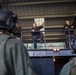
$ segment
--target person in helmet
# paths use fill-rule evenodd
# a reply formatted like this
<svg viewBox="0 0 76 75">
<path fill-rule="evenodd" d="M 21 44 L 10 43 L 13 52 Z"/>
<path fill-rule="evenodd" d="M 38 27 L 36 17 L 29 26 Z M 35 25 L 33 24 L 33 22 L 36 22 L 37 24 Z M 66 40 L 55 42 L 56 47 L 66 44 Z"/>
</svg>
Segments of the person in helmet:
<svg viewBox="0 0 76 75">
<path fill-rule="evenodd" d="M 33 72 L 33 67 L 31 62 L 27 51 L 25 47 L 21 41 L 16 39 L 16 37 L 14 36 L 15 35 L 11 36 L 12 32 L 14 34 L 18 32 L 16 31 L 18 31 L 16 26 L 17 22 L 17 16 L 16 15 L 9 11 L 0 9 L 0 75 L 35 75 L 34 70 Z"/>
</svg>

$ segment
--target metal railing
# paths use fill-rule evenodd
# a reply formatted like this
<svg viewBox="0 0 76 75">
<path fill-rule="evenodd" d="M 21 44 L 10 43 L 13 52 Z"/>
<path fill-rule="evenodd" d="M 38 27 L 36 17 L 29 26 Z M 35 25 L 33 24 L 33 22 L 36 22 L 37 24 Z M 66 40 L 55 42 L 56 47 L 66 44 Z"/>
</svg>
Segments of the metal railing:
<svg viewBox="0 0 76 75">
<path fill-rule="evenodd" d="M 45 47 L 46 50 L 46 42 L 47 44 L 46 39 L 46 32 L 64 32 L 68 31 L 69 37 L 69 41 L 71 45 L 70 35 L 70 31 L 75 31 L 76 29 L 67 29 L 69 30 L 63 29 L 56 29 L 58 30 L 54 29 L 56 30 L 51 29 L 52 30 L 39 31 L 41 32 L 45 32 L 44 35 L 45 41 L 44 39 Z M 29 31 L 23 30 L 21 33 L 21 41 L 22 39 L 23 33 L 31 33 L 30 29 Z M 37 31 L 36 30 L 36 32 L 37 32 Z"/>
</svg>

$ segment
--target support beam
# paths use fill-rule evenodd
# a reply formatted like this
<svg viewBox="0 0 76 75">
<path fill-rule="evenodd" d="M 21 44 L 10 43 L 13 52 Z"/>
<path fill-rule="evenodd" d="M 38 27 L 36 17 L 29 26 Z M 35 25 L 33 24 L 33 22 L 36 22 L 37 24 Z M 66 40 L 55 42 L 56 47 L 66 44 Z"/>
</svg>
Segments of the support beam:
<svg viewBox="0 0 76 75">
<path fill-rule="evenodd" d="M 54 43 L 58 42 L 56 43 L 61 42 L 66 42 L 66 40 L 64 38 L 63 40 L 59 39 L 60 40 L 46 40 L 47 43 L 51 43 L 49 42 L 53 43 L 56 42 Z M 22 40 L 23 42 L 28 43 L 33 43 L 31 39 L 31 41 L 26 40 Z M 39 43 L 40 43 L 40 41 L 36 41 Z"/>
<path fill-rule="evenodd" d="M 65 26 L 63 25 L 53 25 L 47 26 L 47 25 L 43 27 L 45 28 L 63 28 Z M 30 29 L 33 27 L 21 27 L 21 29 L 27 29 L 25 30 Z"/>
<path fill-rule="evenodd" d="M 46 36 L 58 36 L 62 35 L 62 36 L 66 34 L 64 33 L 49 33 L 51 34 L 46 34 Z M 21 35 L 24 37 L 29 36 L 30 37 L 32 35 Z"/>
<path fill-rule="evenodd" d="M 41 18 L 53 18 L 66 17 L 75 17 L 76 15 L 76 14 L 65 14 L 61 15 L 63 14 L 60 14 L 56 15 L 44 15 L 32 16 L 22 16 L 17 18 L 20 19 L 28 19 Z"/>
<path fill-rule="evenodd" d="M 33 27 L 25 27 L 27 26 L 23 27 L 22 25 L 21 29 L 24 30 L 31 29 Z"/>
<path fill-rule="evenodd" d="M 63 25 L 53 25 L 47 26 L 47 25 L 43 27 L 45 28 L 63 28 L 65 26 Z"/>
<path fill-rule="evenodd" d="M 62 40 L 66 38 L 64 38 L 46 38 L 46 40 Z M 31 41 L 33 39 L 22 39 L 25 40 Z M 39 38 L 38 40 L 40 40 Z M 44 38 L 44 40 L 45 40 L 45 39 Z"/>
<path fill-rule="evenodd" d="M 76 0 L 52 0 L 50 1 L 42 1 L 34 2 L 36 1 L 32 2 L 20 2 L 12 3 L 8 3 L 4 4 L 6 3 L 2 4 L 2 6 L 13 6 L 26 5 L 31 5 L 38 4 L 42 4 L 53 3 L 57 3 L 70 2 L 75 2 Z"/>
</svg>

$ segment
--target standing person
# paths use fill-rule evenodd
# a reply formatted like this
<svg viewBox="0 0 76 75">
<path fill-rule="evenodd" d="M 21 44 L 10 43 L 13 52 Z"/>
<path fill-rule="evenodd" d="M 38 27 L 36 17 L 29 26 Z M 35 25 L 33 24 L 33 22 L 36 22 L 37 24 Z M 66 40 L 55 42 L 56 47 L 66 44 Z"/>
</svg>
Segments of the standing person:
<svg viewBox="0 0 76 75">
<path fill-rule="evenodd" d="M 67 45 L 67 48 L 71 48 L 71 42 L 75 41 L 74 40 L 74 29 L 73 31 L 74 27 L 74 26 L 70 24 L 70 21 L 68 20 L 65 21 L 65 27 L 64 25 L 65 31 L 67 42 L 66 41 Z"/>
<path fill-rule="evenodd" d="M 17 32 L 14 33 L 14 34 L 17 38 L 18 40 L 22 40 L 21 37 L 21 28 L 17 22 L 16 24 Z"/>
<path fill-rule="evenodd" d="M 27 51 L 25 47 L 21 41 L 17 40 L 15 36 L 14 35 L 12 36 L 9 34 L 13 33 L 13 35 L 16 31 L 17 32 L 16 24 L 17 22 L 17 16 L 11 12 L 9 11 L 0 9 L 0 75 L 35 75 L 35 73 L 34 73 L 32 65 Z"/>
<path fill-rule="evenodd" d="M 40 38 L 41 39 L 40 41 L 42 44 L 43 40 L 43 35 L 41 31 L 40 33 L 40 29 L 43 28 L 44 22 L 42 25 L 38 26 L 37 25 L 36 23 L 33 23 L 33 27 L 31 28 L 32 38 L 32 39 L 34 43 L 34 49 L 37 49 L 37 39 Z"/>
</svg>

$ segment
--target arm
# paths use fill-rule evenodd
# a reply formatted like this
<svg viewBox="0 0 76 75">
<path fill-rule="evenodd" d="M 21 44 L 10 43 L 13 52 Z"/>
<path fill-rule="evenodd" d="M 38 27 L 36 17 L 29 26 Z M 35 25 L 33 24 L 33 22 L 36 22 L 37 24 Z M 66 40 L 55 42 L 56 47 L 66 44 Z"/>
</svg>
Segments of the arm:
<svg viewBox="0 0 76 75">
<path fill-rule="evenodd" d="M 35 32 L 36 31 L 32 28 L 31 27 L 31 32 Z"/>
<path fill-rule="evenodd" d="M 68 34 L 68 31 L 67 30 L 68 28 L 65 23 L 64 28 L 65 34 Z"/>
<path fill-rule="evenodd" d="M 67 27 L 66 25 L 65 29 L 69 28 Z"/>
<path fill-rule="evenodd" d="M 37 27 L 40 29 L 44 27 L 41 25 Z"/>
<path fill-rule="evenodd" d="M 33 69 L 28 53 L 25 47 L 22 42 L 17 42 L 12 44 L 12 46 L 10 42 L 8 42 L 9 43 L 9 47 L 8 46 L 6 46 L 7 52 L 6 53 L 7 54 L 7 61 L 9 62 L 7 63 L 8 69 L 9 67 L 11 68 L 9 69 L 11 73 L 13 73 L 13 75 L 35 75 L 35 73 L 33 72 Z M 14 42 L 14 41 L 13 41 Z M 11 75 L 12 75 L 12 74 Z"/>
<path fill-rule="evenodd" d="M 64 28 L 65 29 L 69 28 L 65 25 Z"/>
<path fill-rule="evenodd" d="M 43 24 L 38 27 L 39 29 L 43 28 L 43 27 L 45 23 L 41 23 Z"/>
<path fill-rule="evenodd" d="M 74 28 L 73 24 L 71 27 L 72 28 Z"/>
</svg>

